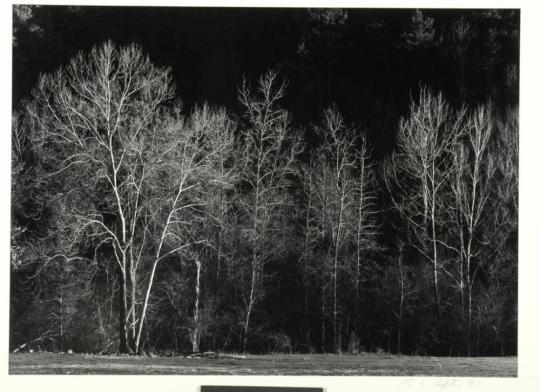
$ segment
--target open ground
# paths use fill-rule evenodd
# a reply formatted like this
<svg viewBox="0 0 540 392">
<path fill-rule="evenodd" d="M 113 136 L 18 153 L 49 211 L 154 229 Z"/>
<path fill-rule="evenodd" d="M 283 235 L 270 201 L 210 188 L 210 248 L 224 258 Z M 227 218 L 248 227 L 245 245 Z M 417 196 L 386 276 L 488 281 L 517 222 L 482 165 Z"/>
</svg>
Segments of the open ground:
<svg viewBox="0 0 540 392">
<path fill-rule="evenodd" d="M 319 354 L 298 354 L 248 355 L 244 357 L 219 356 L 215 358 L 195 357 L 139 357 L 46 353 L 22 353 L 9 355 L 9 374 L 166 374 L 189 375 L 302 375 L 403 376 L 436 376 L 517 377 L 517 357 L 442 357 L 420 356 L 402 356 L 383 354 L 345 355 Z"/>
</svg>

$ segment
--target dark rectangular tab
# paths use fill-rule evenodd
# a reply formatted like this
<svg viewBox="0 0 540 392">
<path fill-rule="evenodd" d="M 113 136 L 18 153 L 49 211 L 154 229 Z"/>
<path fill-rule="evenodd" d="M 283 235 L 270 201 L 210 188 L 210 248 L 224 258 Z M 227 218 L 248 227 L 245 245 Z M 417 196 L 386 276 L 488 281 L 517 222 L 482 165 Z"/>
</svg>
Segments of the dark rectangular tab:
<svg viewBox="0 0 540 392">
<path fill-rule="evenodd" d="M 323 392 L 323 388 L 311 387 L 275 387 L 253 386 L 201 386 L 201 392 Z"/>
</svg>

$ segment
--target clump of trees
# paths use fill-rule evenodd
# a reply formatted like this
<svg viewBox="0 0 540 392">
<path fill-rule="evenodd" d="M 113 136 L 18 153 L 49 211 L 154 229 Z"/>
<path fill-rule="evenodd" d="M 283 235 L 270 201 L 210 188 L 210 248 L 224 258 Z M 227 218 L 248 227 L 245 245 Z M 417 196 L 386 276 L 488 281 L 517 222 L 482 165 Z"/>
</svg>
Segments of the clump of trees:
<svg viewBox="0 0 540 392">
<path fill-rule="evenodd" d="M 507 354 L 516 352 L 518 128 L 517 108 L 502 113 L 491 105 L 454 109 L 441 95 L 423 87 L 398 125 L 395 150 L 385 159 L 374 159 L 369 139 L 361 126 L 348 122 L 334 105 L 323 112 L 321 123 L 306 130 L 293 128 L 290 114 L 281 104 L 287 86 L 274 71 L 264 74 L 252 89 L 247 81 L 238 89 L 242 111 L 235 114 L 205 104 L 187 112 L 176 98 L 169 70 L 155 66 L 136 44 L 120 48 L 109 42 L 74 57 L 67 65 L 41 77 L 31 96 L 12 119 L 11 348 L 38 346 L 42 349 L 135 353 L 146 351 L 174 352 L 207 350 L 265 352 L 270 351 L 351 352 L 383 350 L 401 353 L 431 353 L 456 355 Z"/>
</svg>

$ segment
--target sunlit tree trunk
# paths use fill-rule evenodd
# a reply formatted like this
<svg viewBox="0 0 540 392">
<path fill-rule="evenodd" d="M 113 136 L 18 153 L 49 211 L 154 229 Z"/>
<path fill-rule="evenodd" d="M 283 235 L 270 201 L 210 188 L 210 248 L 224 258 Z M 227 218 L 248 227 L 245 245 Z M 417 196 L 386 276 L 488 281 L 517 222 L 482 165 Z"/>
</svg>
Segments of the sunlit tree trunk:
<svg viewBox="0 0 540 392">
<path fill-rule="evenodd" d="M 201 272 L 201 263 L 199 260 L 195 260 L 196 271 L 195 286 L 195 301 L 193 313 L 193 326 L 190 332 L 190 338 L 193 352 L 199 352 L 200 331 L 199 308 L 200 294 Z"/>
</svg>

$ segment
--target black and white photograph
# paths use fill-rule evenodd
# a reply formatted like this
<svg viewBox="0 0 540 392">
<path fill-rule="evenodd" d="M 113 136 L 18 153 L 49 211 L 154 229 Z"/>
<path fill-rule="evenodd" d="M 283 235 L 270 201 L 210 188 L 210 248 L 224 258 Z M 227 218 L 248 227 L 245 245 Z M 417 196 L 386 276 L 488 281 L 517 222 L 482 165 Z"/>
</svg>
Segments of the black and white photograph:
<svg viewBox="0 0 540 392">
<path fill-rule="evenodd" d="M 518 375 L 518 272 L 523 259 L 518 249 L 520 126 L 520 48 L 522 11 L 518 8 L 459 8 L 263 7 L 140 6 L 12 4 L 12 68 L 10 153 L 9 375 L 45 375 L 404 376 L 517 379 Z"/>
</svg>

